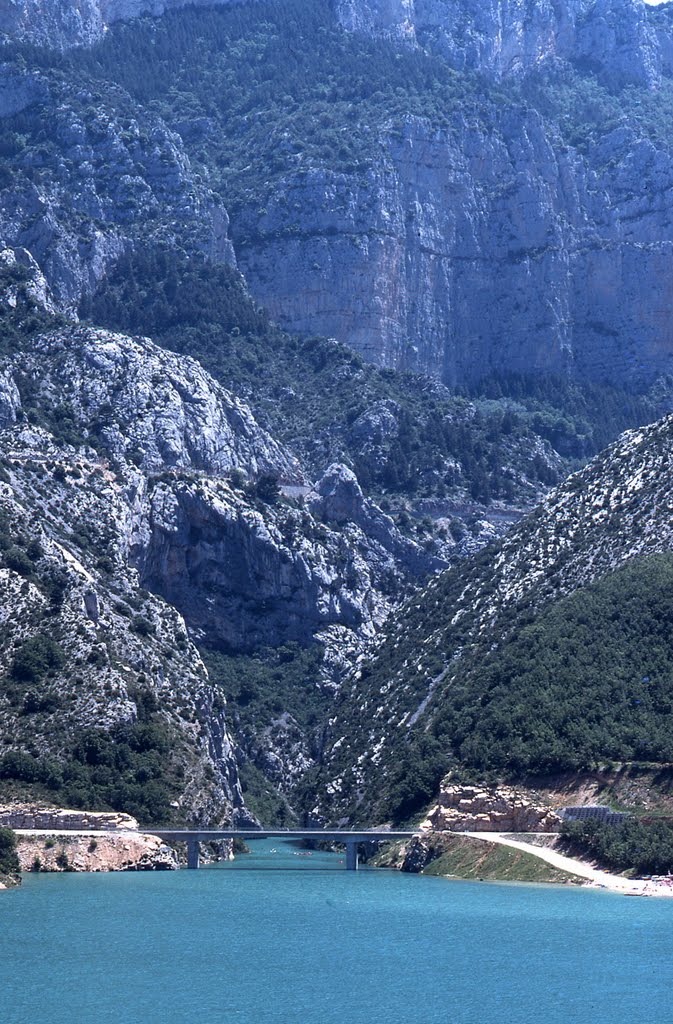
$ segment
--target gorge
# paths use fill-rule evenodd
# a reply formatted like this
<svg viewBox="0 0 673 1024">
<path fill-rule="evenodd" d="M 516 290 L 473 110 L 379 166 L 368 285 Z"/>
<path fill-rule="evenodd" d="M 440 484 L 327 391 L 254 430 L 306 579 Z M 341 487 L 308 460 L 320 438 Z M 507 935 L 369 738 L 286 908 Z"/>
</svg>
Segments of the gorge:
<svg viewBox="0 0 673 1024">
<path fill-rule="evenodd" d="M 128 811 L 149 824 L 288 823 L 396 824 L 419 819 L 441 790 L 501 778 L 531 787 L 542 777 L 648 764 L 650 802 L 668 807 L 670 550 L 671 250 L 673 91 L 673 22 L 668 4 L 652 10 L 638 0 L 327 0 L 206 4 L 6 0 L 0 6 L 1 153 L 0 600 L 0 777 L 6 799 Z M 586 669 L 593 629 L 620 641 L 619 666 Z"/>
</svg>

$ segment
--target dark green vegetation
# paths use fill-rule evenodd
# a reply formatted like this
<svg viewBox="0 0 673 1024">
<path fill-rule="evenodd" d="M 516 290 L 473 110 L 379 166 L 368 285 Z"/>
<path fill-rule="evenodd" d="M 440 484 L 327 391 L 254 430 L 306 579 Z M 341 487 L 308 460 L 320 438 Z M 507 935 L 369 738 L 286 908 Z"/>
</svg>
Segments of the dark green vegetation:
<svg viewBox="0 0 673 1024">
<path fill-rule="evenodd" d="M 277 778 L 272 785 L 262 769 L 269 750 L 278 751 L 290 762 L 300 754 L 318 758 L 322 751 L 325 723 L 334 696 L 320 683 L 320 671 L 324 648 L 318 643 L 306 648 L 294 643 L 274 649 L 264 649 L 251 656 L 233 656 L 208 649 L 202 653 L 212 682 L 226 698 L 229 724 L 234 730 L 240 750 L 239 767 L 247 804 L 264 824 L 289 825 L 294 813 L 281 791 L 289 789 Z"/>
<path fill-rule="evenodd" d="M 240 204 L 263 199 L 285 173 L 317 164 L 350 173 L 364 169 L 379 146 L 377 128 L 417 115 L 430 116 L 445 125 L 456 110 L 478 117 L 489 100 L 489 88 L 475 78 L 454 72 L 441 60 L 341 31 L 335 21 L 328 0 L 287 0 L 283 3 L 236 5 L 220 10 L 169 13 L 159 21 L 132 22 L 118 27 L 97 48 L 64 60 L 64 67 L 114 81 L 169 122 L 188 121 L 184 131 L 192 156 L 209 168 L 214 186 L 224 195 L 235 222 Z"/>
<path fill-rule="evenodd" d="M 19 869 L 19 862 L 16 850 L 16 836 L 12 830 L 4 827 L 0 827 L 0 881 L 5 881 L 18 873 Z"/>
<path fill-rule="evenodd" d="M 673 871 L 673 823 L 664 820 L 647 822 L 634 819 L 628 819 L 615 826 L 589 820 L 563 823 L 562 834 L 567 848 L 575 854 L 589 856 L 597 861 L 601 867 L 620 872 L 631 872 L 638 876 L 652 874 L 666 874 Z"/>
<path fill-rule="evenodd" d="M 673 554 L 634 559 L 596 582 L 535 612 L 525 604 L 499 616 L 497 626 L 478 638 L 470 637 L 470 615 L 451 625 L 450 612 L 465 585 L 465 566 L 446 573 L 433 593 L 433 603 L 415 601 L 404 613 L 409 632 L 384 644 L 374 660 L 362 668 L 357 692 L 366 693 L 370 709 L 380 702 L 379 688 L 397 675 L 406 658 L 423 671 L 406 668 L 404 706 L 413 712 L 428 693 L 428 679 L 435 677 L 437 690 L 422 730 L 393 730 L 383 769 L 372 766 L 372 783 L 363 812 L 381 819 L 408 819 L 433 797 L 442 776 L 453 764 L 479 779 L 501 776 L 512 778 L 587 770 L 605 761 L 673 762 Z M 348 695 L 338 724 L 339 732 L 356 737 L 369 727 L 361 707 Z M 468 572 L 489 564 L 494 552 L 486 549 L 468 564 Z M 438 629 L 442 642 L 426 655 L 421 641 Z M 451 654 L 462 652 L 455 668 L 450 667 Z M 355 785 L 346 774 L 346 787 Z"/>
<path fill-rule="evenodd" d="M 211 678 L 234 708 L 241 729 L 257 731 L 260 726 L 268 725 L 285 712 L 291 714 L 300 725 L 308 729 L 317 729 L 322 721 L 325 709 L 325 696 L 318 685 L 319 673 L 324 651 L 323 646 L 317 643 L 310 647 L 304 648 L 297 644 L 288 644 L 278 648 L 260 650 L 251 656 L 243 655 L 232 656 L 216 651 L 204 651 L 204 658 Z"/>
<path fill-rule="evenodd" d="M 462 693 L 441 717 L 450 721 L 451 745 L 461 760 L 478 768 L 543 773 L 585 768 L 600 760 L 668 762 L 673 756 L 673 555 L 665 555 L 631 562 L 592 585 L 564 598 L 528 623 L 523 623 L 492 653 L 479 652 L 478 662 L 472 661 L 473 684 L 478 683 L 480 694 Z"/>
<path fill-rule="evenodd" d="M 143 709 L 141 703 L 137 721 L 110 731 L 92 728 L 82 730 L 60 757 L 41 756 L 18 750 L 10 750 L 0 757 L 0 778 L 4 794 L 24 798 L 28 795 L 55 801 L 62 806 L 91 809 L 116 809 L 134 815 L 144 824 L 170 823 L 175 820 L 175 811 L 170 805 L 181 792 L 183 780 L 170 755 L 179 743 L 179 738 L 158 714 Z M 52 710 L 40 696 L 28 690 L 23 703 L 23 714 Z M 6 689 L 0 679 L 0 694 L 7 695 Z"/>
<path fill-rule="evenodd" d="M 665 78 L 655 91 L 629 85 L 616 91 L 601 83 L 590 73 L 568 70 L 560 75 L 529 76 L 521 87 L 521 100 L 534 107 L 557 126 L 564 142 L 586 153 L 611 131 L 628 124 L 636 125 L 638 134 L 649 138 L 664 149 L 670 149 L 673 129 L 673 82 Z"/>
</svg>

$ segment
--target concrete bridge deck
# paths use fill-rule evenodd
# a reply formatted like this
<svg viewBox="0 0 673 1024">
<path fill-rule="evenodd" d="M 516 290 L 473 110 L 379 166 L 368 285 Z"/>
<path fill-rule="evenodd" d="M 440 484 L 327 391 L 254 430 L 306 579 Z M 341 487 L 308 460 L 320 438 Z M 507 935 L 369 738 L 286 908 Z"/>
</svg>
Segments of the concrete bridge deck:
<svg viewBox="0 0 673 1024">
<path fill-rule="evenodd" d="M 151 827 L 136 830 L 112 829 L 14 829 L 17 835 L 71 836 L 132 835 L 144 834 L 157 836 L 167 842 L 183 842 L 187 844 L 187 867 L 196 870 L 199 866 L 200 852 L 199 843 L 239 839 L 246 841 L 274 838 L 293 841 L 311 840 L 343 844 L 346 848 L 346 866 L 348 870 L 358 870 L 358 843 L 378 843 L 408 839 L 420 833 L 411 831 L 362 830 L 358 831 L 309 829 L 304 830 L 262 829 L 160 829 Z"/>
<path fill-rule="evenodd" d="M 205 829 L 190 830 L 162 829 L 147 829 L 150 833 L 170 842 L 187 842 L 188 868 L 195 869 L 199 867 L 199 843 L 206 842 L 239 839 L 245 841 L 274 838 L 299 841 L 310 840 L 336 843 L 346 845 L 346 866 L 348 870 L 358 870 L 358 844 L 365 842 L 377 843 L 409 839 L 417 833 L 410 831 L 365 830 L 357 831 L 309 829 L 305 830 Z"/>
</svg>

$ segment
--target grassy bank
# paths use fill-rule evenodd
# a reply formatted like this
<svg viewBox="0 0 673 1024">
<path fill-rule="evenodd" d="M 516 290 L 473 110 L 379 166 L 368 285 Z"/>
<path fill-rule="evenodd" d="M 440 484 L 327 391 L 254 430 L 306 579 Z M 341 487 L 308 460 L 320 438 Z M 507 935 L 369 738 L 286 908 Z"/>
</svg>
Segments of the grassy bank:
<svg viewBox="0 0 673 1024">
<path fill-rule="evenodd" d="M 457 835 L 446 838 L 446 850 L 421 872 L 426 875 L 447 876 L 467 879 L 560 883 L 583 883 L 579 877 L 555 868 L 531 854 L 493 843 L 476 840 Z"/>
<path fill-rule="evenodd" d="M 477 840 L 461 834 L 454 834 L 433 838 L 433 852 L 437 855 L 420 872 L 425 875 L 443 876 L 469 880 L 513 881 L 536 883 L 561 883 L 583 884 L 585 880 L 577 876 L 556 868 L 538 858 L 534 854 L 521 851 L 492 842 Z M 391 849 L 375 858 L 373 862 L 376 866 L 401 868 L 403 861 L 400 845 L 396 843 L 397 849 Z"/>
</svg>

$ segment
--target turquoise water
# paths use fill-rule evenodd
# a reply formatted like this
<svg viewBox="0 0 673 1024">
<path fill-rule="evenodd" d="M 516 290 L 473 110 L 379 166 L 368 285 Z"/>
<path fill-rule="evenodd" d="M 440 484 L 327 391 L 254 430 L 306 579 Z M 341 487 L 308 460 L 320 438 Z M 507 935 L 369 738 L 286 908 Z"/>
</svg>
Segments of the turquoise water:
<svg viewBox="0 0 673 1024">
<path fill-rule="evenodd" d="M 221 1024 L 373 1024 L 669 1024 L 673 1019 L 673 902 L 622 897 L 593 891 L 551 887 L 465 883 L 370 870 L 347 874 L 337 855 L 321 854 L 300 858 L 268 843 L 234 865 L 171 873 L 27 876 L 23 889 L 0 895 L 0 1023 L 5 1024 Z M 302 870 L 249 870 L 254 865 Z"/>
</svg>

